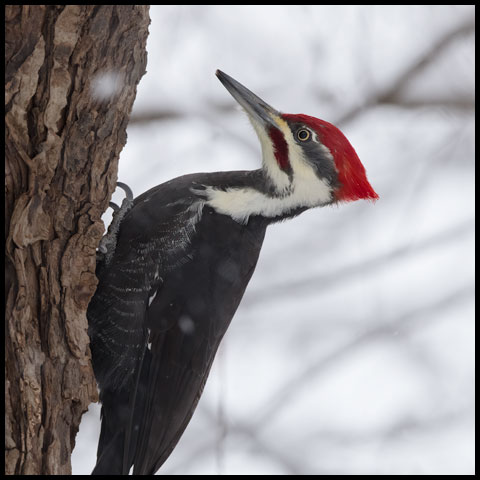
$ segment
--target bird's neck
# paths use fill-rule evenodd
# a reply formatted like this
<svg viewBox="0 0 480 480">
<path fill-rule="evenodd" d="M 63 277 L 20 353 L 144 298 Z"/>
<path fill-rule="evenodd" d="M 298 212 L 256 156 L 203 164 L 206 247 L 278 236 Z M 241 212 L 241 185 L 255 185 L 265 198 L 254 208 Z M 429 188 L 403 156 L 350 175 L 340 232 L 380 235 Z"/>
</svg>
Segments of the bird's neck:
<svg viewBox="0 0 480 480">
<path fill-rule="evenodd" d="M 206 204 L 220 214 L 228 215 L 237 222 L 244 224 L 248 223 L 250 217 L 259 216 L 266 218 L 272 223 L 295 216 L 310 208 L 331 203 L 331 193 L 329 187 L 320 180 L 312 178 L 305 178 L 293 179 L 288 189 L 277 190 L 263 170 L 256 170 L 248 172 L 231 172 L 231 181 L 226 185 L 213 185 L 207 186 L 204 195 L 206 199 Z"/>
</svg>

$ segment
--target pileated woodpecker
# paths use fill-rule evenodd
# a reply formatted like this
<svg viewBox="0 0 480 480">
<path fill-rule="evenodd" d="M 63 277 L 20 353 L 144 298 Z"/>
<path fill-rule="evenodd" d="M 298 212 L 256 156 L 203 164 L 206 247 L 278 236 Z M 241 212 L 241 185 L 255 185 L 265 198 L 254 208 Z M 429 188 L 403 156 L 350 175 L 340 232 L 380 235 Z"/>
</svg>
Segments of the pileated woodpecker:
<svg viewBox="0 0 480 480">
<path fill-rule="evenodd" d="M 128 474 L 133 465 L 133 474 L 154 474 L 170 455 L 191 418 L 200 397 L 219 344 L 228 327 L 254 271 L 268 225 L 297 215 L 308 209 L 346 201 L 379 198 L 367 180 L 365 170 L 352 146 L 339 129 L 327 122 L 307 115 L 280 113 L 224 72 L 216 71 L 217 77 L 246 112 L 259 138 L 262 149 L 262 168 L 257 170 L 191 174 L 179 177 L 153 188 L 136 198 L 121 222 L 115 237 L 116 245 L 97 265 L 99 285 L 88 309 L 89 331 L 94 371 L 99 386 L 102 405 L 102 425 L 94 474 Z"/>
</svg>

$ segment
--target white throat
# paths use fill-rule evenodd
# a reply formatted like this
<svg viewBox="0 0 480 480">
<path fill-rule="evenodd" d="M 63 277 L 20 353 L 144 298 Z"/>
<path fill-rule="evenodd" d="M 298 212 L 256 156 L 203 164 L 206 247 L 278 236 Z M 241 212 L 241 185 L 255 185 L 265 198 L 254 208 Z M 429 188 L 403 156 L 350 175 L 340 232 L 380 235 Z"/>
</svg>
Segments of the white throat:
<svg viewBox="0 0 480 480">
<path fill-rule="evenodd" d="M 253 188 L 232 188 L 225 190 L 220 190 L 213 187 L 208 187 L 200 193 L 207 198 L 206 204 L 220 214 L 228 215 L 234 220 L 243 224 L 247 223 L 250 216 L 259 215 L 269 218 L 273 218 L 284 215 L 300 207 L 310 208 L 327 204 L 331 201 L 332 193 L 330 185 L 326 181 L 319 179 L 311 169 L 310 173 L 305 168 L 305 177 L 300 178 L 295 177 L 291 185 L 290 193 L 281 197 L 272 197 Z"/>
</svg>

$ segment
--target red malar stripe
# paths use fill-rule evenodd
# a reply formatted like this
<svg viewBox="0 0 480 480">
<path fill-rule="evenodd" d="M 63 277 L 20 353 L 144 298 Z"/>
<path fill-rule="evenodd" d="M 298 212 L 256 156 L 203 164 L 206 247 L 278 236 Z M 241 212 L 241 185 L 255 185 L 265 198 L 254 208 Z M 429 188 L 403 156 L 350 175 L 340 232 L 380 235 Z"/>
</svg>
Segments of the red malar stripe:
<svg viewBox="0 0 480 480">
<path fill-rule="evenodd" d="M 281 130 L 271 126 L 268 132 L 273 144 L 273 148 L 275 157 L 278 164 L 281 169 L 286 172 L 290 172 L 291 170 L 288 153 L 288 145 Z"/>
</svg>

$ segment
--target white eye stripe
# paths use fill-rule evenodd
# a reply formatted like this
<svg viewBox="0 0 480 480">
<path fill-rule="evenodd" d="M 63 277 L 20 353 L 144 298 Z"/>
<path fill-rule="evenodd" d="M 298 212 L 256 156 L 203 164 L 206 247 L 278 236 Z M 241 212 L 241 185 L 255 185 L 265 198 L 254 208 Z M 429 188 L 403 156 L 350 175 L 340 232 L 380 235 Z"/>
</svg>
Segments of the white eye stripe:
<svg viewBox="0 0 480 480">
<path fill-rule="evenodd" d="M 319 141 L 317 133 L 314 131 L 310 130 L 312 136 L 312 140 L 317 143 L 320 143 L 320 141 Z"/>
</svg>

